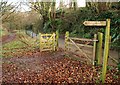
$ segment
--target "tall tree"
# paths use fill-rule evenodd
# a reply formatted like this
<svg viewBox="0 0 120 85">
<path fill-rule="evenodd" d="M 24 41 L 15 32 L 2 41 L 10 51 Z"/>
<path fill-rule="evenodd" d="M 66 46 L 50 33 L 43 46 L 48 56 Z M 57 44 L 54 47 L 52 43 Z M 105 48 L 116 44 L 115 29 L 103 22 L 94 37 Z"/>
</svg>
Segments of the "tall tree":
<svg viewBox="0 0 120 85">
<path fill-rule="evenodd" d="M 7 21 L 7 20 L 10 16 L 11 14 L 15 12 L 19 5 L 20 4 L 16 5 L 12 5 L 12 3 L 8 3 L 8 1 L 1 1 L 0 4 L 0 10 L 1 14 L 0 17 L 0 21 L 1 19 L 3 23 Z"/>
<path fill-rule="evenodd" d="M 73 0 L 73 7 L 75 11 L 77 8 L 77 0 Z"/>
<path fill-rule="evenodd" d="M 39 0 L 34 1 L 36 2 L 30 2 L 31 5 L 30 5 L 32 9 L 33 9 L 39 13 L 40 13 L 40 14 L 43 18 L 43 25 L 47 26 L 46 25 L 46 22 L 50 21 L 54 21 L 55 19 L 56 13 L 55 15 L 56 7 L 55 9 L 56 4 L 56 0 L 53 0 L 53 2 L 46 2 L 40 1 L 39 3 Z M 53 24 L 51 24 L 49 23 L 52 28 L 54 28 Z"/>
<path fill-rule="evenodd" d="M 72 9 L 76 10 L 77 8 L 77 0 L 68 0 L 70 1 L 69 8 Z"/>
</svg>

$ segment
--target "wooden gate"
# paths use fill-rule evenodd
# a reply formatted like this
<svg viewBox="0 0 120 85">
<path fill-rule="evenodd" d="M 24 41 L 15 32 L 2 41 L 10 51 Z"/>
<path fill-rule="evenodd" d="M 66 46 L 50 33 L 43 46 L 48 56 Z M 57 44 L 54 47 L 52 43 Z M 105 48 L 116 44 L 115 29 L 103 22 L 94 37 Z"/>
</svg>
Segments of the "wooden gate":
<svg viewBox="0 0 120 85">
<path fill-rule="evenodd" d="M 102 33 L 98 33 L 98 37 L 96 33 L 94 36 L 94 39 L 89 39 L 81 38 L 69 37 L 69 32 L 66 32 L 65 39 L 65 49 L 68 50 L 69 50 L 70 45 L 74 45 L 82 54 L 83 52 L 83 54 L 89 61 L 90 62 L 94 63 L 93 64 L 93 66 L 96 62 L 99 63 L 100 61 L 100 59 L 102 55 L 102 38 L 103 34 Z M 93 55 L 93 59 L 90 59 L 90 56 L 88 55 L 80 48 L 82 46 L 90 48 L 93 48 L 93 53 L 92 51 Z M 93 45 L 83 44 L 82 44 L 75 42 L 76 40 L 79 41 L 84 41 L 90 43 L 88 42 L 93 42 Z"/>
<path fill-rule="evenodd" d="M 51 34 L 41 34 L 40 32 L 40 50 L 41 52 L 44 51 L 52 50 L 55 51 L 56 43 L 55 33 Z"/>
</svg>

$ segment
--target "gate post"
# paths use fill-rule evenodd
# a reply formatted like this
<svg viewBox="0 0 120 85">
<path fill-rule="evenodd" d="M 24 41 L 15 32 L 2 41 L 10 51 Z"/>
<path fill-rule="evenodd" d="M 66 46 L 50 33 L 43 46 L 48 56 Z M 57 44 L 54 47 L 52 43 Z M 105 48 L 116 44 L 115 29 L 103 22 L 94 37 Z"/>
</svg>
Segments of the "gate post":
<svg viewBox="0 0 120 85">
<path fill-rule="evenodd" d="M 96 53 L 96 44 L 97 34 L 94 34 L 94 39 L 93 43 L 94 41 L 93 46 L 93 65 L 95 65 L 96 61 L 95 62 L 96 56 L 95 57 Z"/>
<path fill-rule="evenodd" d="M 55 46 L 56 42 L 55 41 L 56 37 L 55 39 L 55 33 L 53 33 L 53 39 L 52 39 L 53 41 L 52 45 L 53 47 L 53 51 L 55 51 L 56 45 Z"/>
<path fill-rule="evenodd" d="M 105 35 L 105 39 L 104 52 L 103 61 L 102 74 L 102 83 L 106 82 L 105 81 L 107 68 L 108 59 L 109 51 L 109 42 L 110 38 L 109 40 L 110 36 L 110 19 L 107 19 L 106 22 L 107 23 Z"/>
<path fill-rule="evenodd" d="M 103 37 L 103 33 L 98 32 L 98 37 L 97 38 L 98 42 L 96 44 L 96 61 L 95 65 L 100 65 L 100 63 L 102 56 L 102 43 Z"/>
<path fill-rule="evenodd" d="M 58 50 L 58 46 L 59 46 L 58 42 L 59 36 L 59 31 L 57 29 L 56 34 L 56 50 Z"/>
<path fill-rule="evenodd" d="M 67 49 L 68 44 L 69 32 L 67 31 L 65 35 L 65 51 L 68 49 L 68 47 Z"/>
<path fill-rule="evenodd" d="M 40 53 L 42 50 L 41 39 L 41 33 L 39 33 L 40 39 Z"/>
</svg>

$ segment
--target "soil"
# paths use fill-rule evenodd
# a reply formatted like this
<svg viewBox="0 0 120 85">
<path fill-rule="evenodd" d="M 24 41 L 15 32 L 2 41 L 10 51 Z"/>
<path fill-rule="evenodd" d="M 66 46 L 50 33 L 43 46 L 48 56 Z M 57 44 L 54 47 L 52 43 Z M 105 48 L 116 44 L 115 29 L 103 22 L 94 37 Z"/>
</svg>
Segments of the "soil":
<svg viewBox="0 0 120 85">
<path fill-rule="evenodd" d="M 2 44 L 3 44 L 7 43 L 15 39 L 16 38 L 16 34 L 15 33 L 11 33 L 11 34 L 3 36 L 2 35 L 2 40 L 1 38 L 2 42 L 1 40 Z"/>
</svg>

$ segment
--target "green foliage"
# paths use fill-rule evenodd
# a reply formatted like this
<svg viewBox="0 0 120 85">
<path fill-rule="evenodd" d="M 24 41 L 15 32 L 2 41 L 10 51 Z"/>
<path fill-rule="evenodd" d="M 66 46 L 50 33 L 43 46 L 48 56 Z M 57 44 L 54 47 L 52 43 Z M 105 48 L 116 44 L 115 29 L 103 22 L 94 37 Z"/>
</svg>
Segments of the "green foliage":
<svg viewBox="0 0 120 85">
<path fill-rule="evenodd" d="M 118 67 L 119 73 L 120 71 L 120 64 L 119 62 Z"/>
<path fill-rule="evenodd" d="M 70 35 L 70 36 L 74 37 L 77 36 L 77 31 L 75 30 L 71 32 Z"/>
<path fill-rule="evenodd" d="M 0 37 L 2 37 L 2 36 L 7 34 L 8 33 L 7 30 L 5 30 L 1 28 L 0 29 Z"/>
<path fill-rule="evenodd" d="M 87 38 L 93 38 L 94 34 L 98 32 L 106 33 L 105 32 L 105 27 L 88 27 L 83 25 L 84 20 L 85 21 L 92 20 L 98 21 L 101 20 L 105 20 L 109 18 L 111 19 L 111 29 L 112 43 L 112 47 L 115 48 L 120 46 L 120 42 L 119 44 L 120 38 L 120 33 L 119 35 L 120 29 L 120 17 L 119 15 L 120 11 L 116 10 L 107 10 L 99 13 L 95 13 L 95 10 L 93 13 L 93 10 L 89 8 L 85 7 L 87 8 L 81 8 L 76 11 L 72 10 L 74 11 L 66 11 L 66 13 L 65 13 L 63 18 L 62 19 L 61 29 L 63 29 L 62 32 L 65 33 L 65 31 L 69 31 L 70 32 L 70 36 L 84 37 Z"/>
<path fill-rule="evenodd" d="M 7 44 L 3 45 L 3 48 L 7 48 L 11 49 L 16 48 L 20 48 L 26 46 L 25 44 L 17 40 L 11 42 L 9 43 L 5 43 Z"/>
<path fill-rule="evenodd" d="M 83 22 L 89 20 L 97 20 L 95 21 L 101 20 L 105 20 L 109 18 L 111 19 L 111 30 L 112 42 L 111 46 L 114 48 L 119 47 L 120 45 L 119 41 L 120 39 L 120 33 L 119 35 L 120 29 L 120 18 L 119 18 L 120 16 L 118 15 L 119 11 L 112 10 L 108 10 L 98 13 L 97 13 L 92 9 L 85 7 L 87 8 L 80 8 L 75 11 L 73 10 L 69 11 L 71 10 L 66 10 L 64 14 L 65 15 L 58 18 L 54 19 L 56 20 L 46 22 L 44 26 L 44 30 L 45 32 L 49 32 L 57 30 L 61 31 L 59 32 L 62 33 L 66 33 L 64 32 L 68 31 L 70 32 L 70 36 L 76 37 L 93 38 L 94 34 L 98 32 L 102 32 L 104 35 L 105 31 L 105 27 L 88 27 L 83 25 Z M 54 28 L 51 27 L 53 26 Z"/>
<path fill-rule="evenodd" d="M 44 33 L 48 33 L 52 30 L 48 27 L 50 27 L 51 21 L 47 21 L 44 25 L 43 30 Z"/>
</svg>

